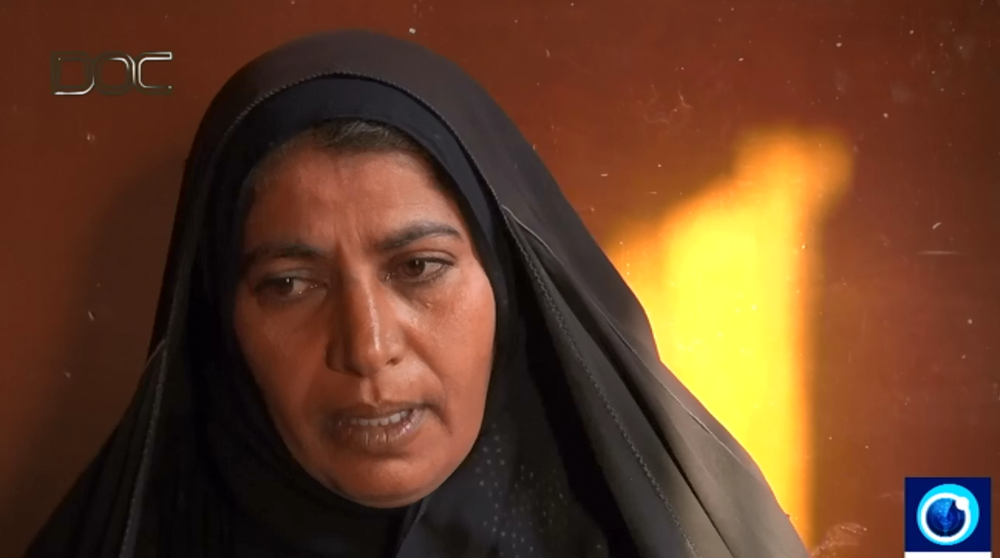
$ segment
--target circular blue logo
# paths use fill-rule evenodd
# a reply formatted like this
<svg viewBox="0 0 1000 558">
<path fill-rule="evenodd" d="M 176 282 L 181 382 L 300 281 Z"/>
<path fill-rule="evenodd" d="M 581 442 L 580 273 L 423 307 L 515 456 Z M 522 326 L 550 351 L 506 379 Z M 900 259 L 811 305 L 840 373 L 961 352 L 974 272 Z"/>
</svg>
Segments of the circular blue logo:
<svg viewBox="0 0 1000 558">
<path fill-rule="evenodd" d="M 936 545 L 949 546 L 959 544 L 968 538 L 976 528 L 980 517 L 978 501 L 968 489 L 956 484 L 942 484 L 931 489 L 922 498 L 917 508 L 917 525 L 925 538 Z"/>
</svg>

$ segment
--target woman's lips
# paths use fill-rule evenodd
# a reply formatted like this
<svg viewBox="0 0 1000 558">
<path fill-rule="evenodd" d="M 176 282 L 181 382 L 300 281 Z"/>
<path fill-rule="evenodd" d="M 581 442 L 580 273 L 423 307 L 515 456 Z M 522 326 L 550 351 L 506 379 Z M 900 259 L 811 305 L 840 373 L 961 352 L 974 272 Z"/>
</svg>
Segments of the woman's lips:
<svg viewBox="0 0 1000 558">
<path fill-rule="evenodd" d="M 347 420 L 350 425 L 371 426 L 387 426 L 390 424 L 396 424 L 407 418 L 412 411 L 409 409 L 405 409 L 386 416 L 380 416 L 370 418 L 353 417 Z"/>
<path fill-rule="evenodd" d="M 338 413 L 331 422 L 332 432 L 335 438 L 347 448 L 358 452 L 376 455 L 386 455 L 401 452 L 415 437 L 426 418 L 427 407 L 416 404 L 407 404 L 381 408 L 365 406 Z"/>
</svg>

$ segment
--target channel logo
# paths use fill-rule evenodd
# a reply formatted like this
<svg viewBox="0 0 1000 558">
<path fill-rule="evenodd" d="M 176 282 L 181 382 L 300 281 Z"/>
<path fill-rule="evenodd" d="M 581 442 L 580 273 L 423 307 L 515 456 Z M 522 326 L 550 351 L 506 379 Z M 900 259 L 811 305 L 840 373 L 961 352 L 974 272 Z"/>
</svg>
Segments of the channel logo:
<svg viewBox="0 0 1000 558">
<path fill-rule="evenodd" d="M 910 477 L 905 479 L 905 558 L 991 558 L 991 478 L 950 478 Z"/>
</svg>

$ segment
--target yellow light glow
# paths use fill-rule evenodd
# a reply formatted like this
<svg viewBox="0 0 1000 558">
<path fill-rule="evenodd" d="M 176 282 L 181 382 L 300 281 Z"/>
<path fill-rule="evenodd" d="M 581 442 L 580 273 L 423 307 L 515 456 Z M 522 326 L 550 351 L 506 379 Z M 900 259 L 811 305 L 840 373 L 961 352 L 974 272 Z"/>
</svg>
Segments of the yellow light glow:
<svg viewBox="0 0 1000 558">
<path fill-rule="evenodd" d="M 743 445 L 758 463 L 803 540 L 811 544 L 811 416 L 810 377 L 812 358 L 812 297 L 819 270 L 818 248 L 824 216 L 847 186 L 852 163 L 848 150 L 835 134 L 786 131 L 753 134 L 739 144 L 732 173 L 699 191 L 692 199 L 671 209 L 658 224 L 630 225 L 609 248 L 608 254 L 642 303 L 651 321 L 662 360 Z"/>
</svg>

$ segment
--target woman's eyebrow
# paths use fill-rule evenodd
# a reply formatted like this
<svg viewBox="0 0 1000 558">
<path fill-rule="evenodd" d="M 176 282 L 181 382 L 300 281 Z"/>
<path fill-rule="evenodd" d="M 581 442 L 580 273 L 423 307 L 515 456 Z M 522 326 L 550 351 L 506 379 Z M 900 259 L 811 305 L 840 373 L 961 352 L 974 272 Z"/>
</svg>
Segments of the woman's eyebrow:
<svg viewBox="0 0 1000 558">
<path fill-rule="evenodd" d="M 322 251 L 305 243 L 297 242 L 271 242 L 261 244 L 243 256 L 240 266 L 241 272 L 245 272 L 257 263 L 266 259 L 290 259 L 315 260 L 322 257 Z"/>
<path fill-rule="evenodd" d="M 459 239 L 463 238 L 461 233 L 453 227 L 443 223 L 431 221 L 416 221 L 408 224 L 376 242 L 375 249 L 380 252 L 390 252 L 401 248 L 420 239 L 431 236 L 447 236 Z"/>
<path fill-rule="evenodd" d="M 240 268 L 244 271 L 248 270 L 262 260 L 275 259 L 289 259 L 316 260 L 323 257 L 323 251 L 306 243 L 298 242 L 264 242 L 242 256 Z M 447 224 L 431 221 L 419 221 L 413 222 L 377 241 L 374 246 L 377 251 L 386 252 L 397 250 L 415 241 L 431 236 L 446 236 L 461 239 L 462 235 L 458 230 Z"/>
</svg>

